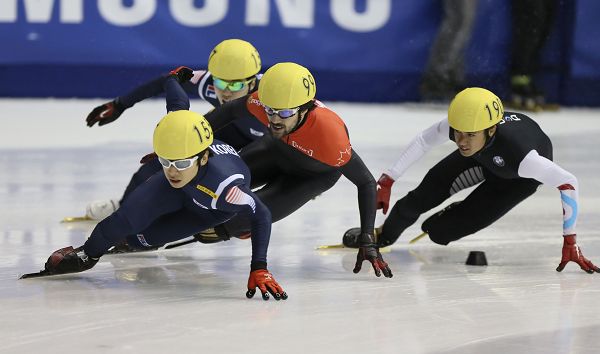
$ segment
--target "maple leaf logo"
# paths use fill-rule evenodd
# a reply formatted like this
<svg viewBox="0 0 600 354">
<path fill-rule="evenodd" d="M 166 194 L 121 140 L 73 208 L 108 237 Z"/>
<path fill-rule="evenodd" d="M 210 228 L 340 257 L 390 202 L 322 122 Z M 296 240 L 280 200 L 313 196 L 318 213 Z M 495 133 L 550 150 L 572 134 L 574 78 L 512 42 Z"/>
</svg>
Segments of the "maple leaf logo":
<svg viewBox="0 0 600 354">
<path fill-rule="evenodd" d="M 351 147 L 349 147 L 345 150 L 340 151 L 340 155 L 337 160 L 337 162 L 335 166 L 341 166 L 347 162 L 347 159 L 350 157 L 351 153 Z"/>
</svg>

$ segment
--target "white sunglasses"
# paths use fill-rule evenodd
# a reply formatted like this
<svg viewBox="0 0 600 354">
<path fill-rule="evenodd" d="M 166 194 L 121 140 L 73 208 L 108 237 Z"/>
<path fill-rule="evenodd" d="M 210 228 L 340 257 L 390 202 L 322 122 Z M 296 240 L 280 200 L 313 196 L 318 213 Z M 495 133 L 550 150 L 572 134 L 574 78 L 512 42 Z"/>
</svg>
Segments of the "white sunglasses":
<svg viewBox="0 0 600 354">
<path fill-rule="evenodd" d="M 162 166 L 166 169 L 171 168 L 169 167 L 174 166 L 178 171 L 182 171 L 188 169 L 193 166 L 194 162 L 198 160 L 198 156 L 194 156 L 193 158 L 187 159 L 176 160 L 172 161 L 167 159 L 165 159 L 159 156 L 158 159 Z"/>
</svg>

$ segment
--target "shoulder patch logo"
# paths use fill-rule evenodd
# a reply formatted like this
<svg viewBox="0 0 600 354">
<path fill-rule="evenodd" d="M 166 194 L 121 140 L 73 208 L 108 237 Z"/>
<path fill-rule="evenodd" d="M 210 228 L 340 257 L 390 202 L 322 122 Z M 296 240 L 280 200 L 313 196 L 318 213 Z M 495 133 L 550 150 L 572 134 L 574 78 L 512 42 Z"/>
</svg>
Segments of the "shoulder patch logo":
<svg viewBox="0 0 600 354">
<path fill-rule="evenodd" d="M 521 121 L 521 120 L 517 115 L 513 114 L 509 115 L 505 115 L 499 123 L 500 125 L 513 121 Z"/>
<path fill-rule="evenodd" d="M 207 98 L 211 98 L 215 99 L 217 98 L 215 90 L 213 85 L 207 85 L 206 90 L 205 88 L 204 96 Z"/>
<path fill-rule="evenodd" d="M 312 157 L 314 152 L 312 149 L 306 148 L 297 143 L 296 141 L 292 140 L 291 145 L 298 150 L 299 150 L 305 154 Z"/>
<path fill-rule="evenodd" d="M 261 101 L 256 98 L 255 98 L 251 96 L 249 99 L 248 103 L 252 105 L 254 105 L 259 106 L 264 108 L 265 106 Z"/>
<path fill-rule="evenodd" d="M 232 186 L 229 190 L 225 198 L 226 202 L 231 204 L 244 205 L 249 205 L 255 212 L 256 205 L 254 199 L 245 193 L 237 186 Z"/>
<path fill-rule="evenodd" d="M 208 188 L 204 186 L 200 185 L 197 185 L 196 188 L 201 191 L 210 196 L 211 198 L 216 199 L 218 198 L 218 195 L 214 192 Z"/>
<path fill-rule="evenodd" d="M 341 166 L 347 162 L 351 156 L 351 147 L 349 147 L 345 150 L 341 150 L 340 153 L 340 155 L 335 166 Z"/>
<path fill-rule="evenodd" d="M 143 234 L 137 234 L 136 236 L 138 240 L 143 246 L 148 247 L 152 247 L 146 240 Z"/>
<path fill-rule="evenodd" d="M 501 167 L 502 167 L 506 164 L 505 163 L 504 159 L 500 156 L 494 156 L 493 159 L 493 163 L 498 166 Z"/>
</svg>

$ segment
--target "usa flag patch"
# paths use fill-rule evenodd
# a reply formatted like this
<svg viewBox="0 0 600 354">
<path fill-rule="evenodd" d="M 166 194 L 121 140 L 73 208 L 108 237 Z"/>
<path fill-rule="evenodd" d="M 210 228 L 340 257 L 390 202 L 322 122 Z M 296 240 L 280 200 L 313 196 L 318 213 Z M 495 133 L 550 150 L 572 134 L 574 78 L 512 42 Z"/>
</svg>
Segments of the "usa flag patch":
<svg viewBox="0 0 600 354">
<path fill-rule="evenodd" d="M 247 194 L 242 191 L 239 187 L 235 186 L 229 189 L 228 193 L 226 194 L 225 199 L 228 203 L 232 204 L 241 205 L 249 205 L 254 212 L 256 206 L 253 198 Z"/>
</svg>

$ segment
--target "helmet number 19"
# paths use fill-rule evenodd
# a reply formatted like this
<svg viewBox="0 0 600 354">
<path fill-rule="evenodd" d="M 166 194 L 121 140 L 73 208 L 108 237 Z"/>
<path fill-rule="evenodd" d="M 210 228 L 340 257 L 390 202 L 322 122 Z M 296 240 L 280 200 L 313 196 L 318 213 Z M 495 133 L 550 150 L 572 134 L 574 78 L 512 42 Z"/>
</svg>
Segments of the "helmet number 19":
<svg viewBox="0 0 600 354">
<path fill-rule="evenodd" d="M 303 77 L 302 79 L 304 87 L 307 89 L 307 96 L 310 96 L 311 94 L 311 87 L 314 92 L 315 88 L 315 82 L 313 77 L 309 73 L 307 77 Z"/>
<path fill-rule="evenodd" d="M 486 110 L 487 109 L 489 117 L 489 120 L 492 121 L 493 119 L 493 118 L 497 117 L 501 114 L 503 114 L 503 112 L 499 103 L 495 101 L 494 100 L 492 106 L 495 112 L 495 117 L 492 116 L 492 113 L 490 108 L 488 104 L 485 105 Z"/>
</svg>

